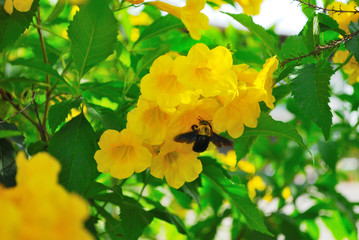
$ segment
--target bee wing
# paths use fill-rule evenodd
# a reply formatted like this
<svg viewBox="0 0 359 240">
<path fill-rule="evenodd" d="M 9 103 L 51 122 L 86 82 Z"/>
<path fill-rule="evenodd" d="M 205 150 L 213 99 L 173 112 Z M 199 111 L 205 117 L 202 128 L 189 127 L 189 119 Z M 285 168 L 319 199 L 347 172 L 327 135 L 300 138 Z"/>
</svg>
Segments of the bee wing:
<svg viewBox="0 0 359 240">
<path fill-rule="evenodd" d="M 219 135 L 215 133 L 212 133 L 211 137 L 211 141 L 218 147 L 227 146 L 232 146 L 232 141 Z"/>
<path fill-rule="evenodd" d="M 175 137 L 174 136 L 174 141 L 184 143 L 184 142 L 187 143 L 191 143 L 195 141 L 197 134 L 196 132 L 192 131 L 191 132 L 187 132 L 182 134 L 180 134 Z"/>
</svg>

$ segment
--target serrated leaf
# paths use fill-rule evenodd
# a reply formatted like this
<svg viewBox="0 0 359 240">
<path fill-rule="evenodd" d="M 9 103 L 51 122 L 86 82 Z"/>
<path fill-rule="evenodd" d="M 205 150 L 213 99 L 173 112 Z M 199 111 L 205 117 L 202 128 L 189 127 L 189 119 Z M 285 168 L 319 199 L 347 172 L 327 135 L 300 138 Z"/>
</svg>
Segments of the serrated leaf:
<svg viewBox="0 0 359 240">
<path fill-rule="evenodd" d="M 69 88 L 70 89 L 72 89 L 65 79 L 55 70 L 48 64 L 47 64 L 42 61 L 35 59 L 17 59 L 11 62 L 9 62 L 13 65 L 19 65 L 23 66 L 28 67 L 44 74 L 47 74 L 54 79 L 61 82 L 66 84 Z"/>
<path fill-rule="evenodd" d="M 224 197 L 230 201 L 234 209 L 239 210 L 240 213 L 243 214 L 246 220 L 246 224 L 251 228 L 257 231 L 264 233 L 268 235 L 273 236 L 267 229 L 265 225 L 262 217 L 259 211 L 249 198 L 247 190 L 245 186 L 241 184 L 236 184 L 229 180 L 223 173 L 218 166 L 216 166 L 213 164 L 204 164 L 202 173 L 207 179 L 214 183 L 217 188 L 218 193 L 224 195 Z M 204 163 L 207 161 L 202 161 Z M 236 211 L 233 212 L 236 213 Z"/>
<path fill-rule="evenodd" d="M 303 36 L 289 36 L 281 46 L 281 54 L 283 57 L 284 58 L 292 58 L 300 56 L 298 55 L 303 55 L 308 53 L 305 42 L 303 38 Z"/>
<path fill-rule="evenodd" d="M 6 47 L 14 43 L 29 26 L 32 21 L 33 16 L 35 16 L 38 6 L 39 0 L 34 0 L 30 10 L 27 12 L 20 12 L 15 9 L 11 15 L 5 12 L 3 6 L 0 7 L 0 52 Z"/>
<path fill-rule="evenodd" d="M 83 195 L 87 191 L 88 187 L 98 174 L 97 169 L 97 165 L 93 157 L 97 148 L 97 146 L 95 134 L 90 124 L 82 113 L 80 115 L 74 118 L 63 126 L 51 139 L 49 143 L 49 153 L 58 159 L 62 166 L 59 178 L 60 183 L 69 191 L 75 191 Z"/>
<path fill-rule="evenodd" d="M 311 154 L 311 153 L 304 143 L 301 137 L 298 133 L 296 129 L 290 124 L 279 121 L 274 120 L 271 116 L 264 113 L 261 113 L 260 118 L 259 116 L 257 127 L 253 128 L 246 128 L 244 132 L 241 137 L 260 136 L 260 135 L 265 136 L 275 136 L 284 137 L 294 141 L 302 148 L 307 151 Z"/>
<path fill-rule="evenodd" d="M 111 55 L 115 49 L 117 44 L 117 38 L 118 24 L 115 17 L 108 5 L 107 1 L 99 0 L 89 0 L 87 4 L 82 6 L 79 12 L 75 15 L 73 20 L 70 24 L 68 31 L 68 35 L 71 42 L 71 51 L 75 65 L 79 71 L 80 78 L 93 67 Z"/>
<path fill-rule="evenodd" d="M 251 32 L 261 39 L 266 47 L 271 50 L 274 54 L 278 55 L 278 58 L 281 58 L 281 53 L 278 48 L 275 41 L 274 37 L 267 32 L 266 31 L 263 27 L 253 22 L 252 17 L 245 14 L 235 14 L 225 13 L 228 15 L 232 17 L 237 21 L 247 28 Z"/>
<path fill-rule="evenodd" d="M 124 237 L 124 239 L 133 240 L 137 240 L 142 234 L 145 228 L 152 222 L 153 216 L 150 212 L 145 211 L 141 205 L 135 200 L 126 196 L 121 202 L 120 207 L 120 212 L 121 226 Z"/>
<path fill-rule="evenodd" d="M 329 139 L 329 133 L 332 122 L 332 115 L 331 110 L 328 104 L 329 102 L 329 83 L 330 79 L 333 74 L 333 70 L 329 62 L 324 60 L 316 64 L 308 64 L 300 66 L 296 69 L 295 76 L 292 81 L 292 92 L 295 101 L 300 110 L 305 114 L 315 123 L 321 128 L 326 139 Z"/>
<path fill-rule="evenodd" d="M 338 158 L 338 143 L 336 142 L 329 141 L 327 142 L 319 142 L 318 146 L 319 148 L 320 153 L 324 161 L 330 169 L 332 169 L 335 173 L 336 169 L 336 164 L 339 159 Z"/>
<path fill-rule="evenodd" d="M 0 184 L 2 184 L 7 187 L 12 187 L 16 185 L 15 177 L 16 173 L 16 165 L 15 161 L 16 153 L 12 145 L 5 139 L 0 139 Z"/>
<path fill-rule="evenodd" d="M 55 104 L 50 107 L 48 116 L 49 126 L 52 132 L 54 133 L 56 129 L 61 123 L 65 121 L 66 118 L 70 112 L 72 108 L 78 108 L 82 101 L 82 99 L 78 98 L 74 99 L 72 99 L 61 102 Z"/>
<path fill-rule="evenodd" d="M 153 22 L 153 23 L 145 28 L 141 34 L 138 39 L 134 44 L 135 47 L 139 42 L 140 42 L 150 38 L 167 32 L 173 29 L 177 28 L 184 27 L 184 26 L 180 19 L 179 19 L 175 17 L 170 14 L 167 15 L 162 17 Z"/>
<path fill-rule="evenodd" d="M 349 40 L 345 42 L 345 46 L 348 51 L 353 54 L 357 62 L 359 62 L 359 35 L 356 35 Z M 359 31 L 359 24 L 351 22 L 349 26 L 349 28 L 351 33 L 355 33 L 355 32 Z"/>
</svg>

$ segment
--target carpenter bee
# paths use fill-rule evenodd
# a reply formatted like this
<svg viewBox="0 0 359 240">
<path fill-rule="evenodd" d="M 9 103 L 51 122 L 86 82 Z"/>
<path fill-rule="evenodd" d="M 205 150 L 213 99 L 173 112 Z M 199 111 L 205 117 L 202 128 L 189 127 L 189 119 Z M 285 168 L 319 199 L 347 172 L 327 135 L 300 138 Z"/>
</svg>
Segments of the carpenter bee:
<svg viewBox="0 0 359 240">
<path fill-rule="evenodd" d="M 199 118 L 199 124 L 198 126 L 195 124 L 191 126 L 192 131 L 177 135 L 174 139 L 177 142 L 186 143 L 190 143 L 194 142 L 193 148 L 192 148 L 194 152 L 202 152 L 206 150 L 210 142 L 214 143 L 217 147 L 228 146 L 232 146 L 232 142 L 229 140 L 213 132 L 212 126 L 211 126 L 210 122 L 205 120 L 201 118 Z"/>
</svg>

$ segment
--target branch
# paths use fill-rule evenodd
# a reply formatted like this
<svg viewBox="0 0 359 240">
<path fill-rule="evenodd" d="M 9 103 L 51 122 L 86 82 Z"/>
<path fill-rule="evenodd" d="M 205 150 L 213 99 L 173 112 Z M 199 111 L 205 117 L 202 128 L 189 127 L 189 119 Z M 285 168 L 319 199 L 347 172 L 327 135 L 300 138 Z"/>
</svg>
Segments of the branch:
<svg viewBox="0 0 359 240">
<path fill-rule="evenodd" d="M 36 91 L 35 93 L 34 91 L 33 96 L 30 102 L 30 103 L 23 108 L 21 110 L 19 107 L 15 107 L 12 102 L 12 99 L 11 101 L 8 99 L 4 99 L 10 102 L 16 109 L 20 109 L 20 110 L 11 116 L 6 119 L 2 121 L 0 121 L 0 124 L 10 120 L 19 114 L 23 113 L 29 106 L 33 103 L 36 96 Z"/>
<path fill-rule="evenodd" d="M 310 0 L 307 1 L 307 2 L 303 0 L 294 0 L 302 4 L 308 6 L 306 7 L 311 8 L 316 10 L 320 10 L 324 12 L 331 12 L 340 14 L 343 13 L 351 13 L 355 14 L 359 13 L 359 12 L 354 6 L 354 9 L 352 10 L 343 10 L 341 9 L 341 5 L 339 5 L 339 9 L 334 9 L 334 7 L 330 9 L 328 8 L 320 7 L 316 5 L 310 3 Z"/>
<path fill-rule="evenodd" d="M 311 56 L 315 56 L 329 49 L 333 49 L 339 47 L 340 44 L 344 43 L 349 40 L 353 37 L 359 34 L 359 30 L 355 32 L 347 35 L 344 35 L 342 39 L 337 40 L 333 40 L 326 45 L 320 45 L 316 46 L 315 50 L 309 53 L 304 55 L 300 55 L 297 57 L 290 58 L 286 59 L 281 63 L 281 67 L 292 61 L 299 61 L 307 57 Z"/>
</svg>

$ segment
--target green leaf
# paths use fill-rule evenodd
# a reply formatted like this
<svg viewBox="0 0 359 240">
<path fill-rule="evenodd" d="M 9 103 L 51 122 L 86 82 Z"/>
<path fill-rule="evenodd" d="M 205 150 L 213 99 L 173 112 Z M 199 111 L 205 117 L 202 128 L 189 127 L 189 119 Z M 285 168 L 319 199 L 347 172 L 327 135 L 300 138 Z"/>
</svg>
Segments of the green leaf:
<svg viewBox="0 0 359 240">
<path fill-rule="evenodd" d="M 15 161 L 16 153 L 13 147 L 10 143 L 10 142 L 5 139 L 0 139 L 0 183 L 6 186 L 7 187 L 11 187 L 16 185 L 15 177 L 16 173 L 16 165 Z"/>
<path fill-rule="evenodd" d="M 310 18 L 313 14 L 314 12 L 315 14 L 315 9 L 312 8 L 305 4 L 302 4 L 302 10 L 304 14 L 305 14 L 307 18 Z M 316 5 L 316 0 L 309 0 L 308 2 L 314 5 Z"/>
<path fill-rule="evenodd" d="M 50 22 L 56 19 L 61 13 L 64 9 L 65 7 L 66 1 L 58 1 L 55 6 L 52 10 L 49 16 L 47 17 L 46 22 Z"/>
<path fill-rule="evenodd" d="M 21 136 L 22 134 L 22 133 L 16 130 L 0 130 L 0 139 L 3 138 L 7 138 L 17 136 Z"/>
<path fill-rule="evenodd" d="M 194 199 L 201 209 L 200 199 L 199 197 L 198 186 L 199 188 L 197 181 L 192 181 L 194 182 L 186 182 L 180 189 L 193 199 Z"/>
<path fill-rule="evenodd" d="M 162 17 L 158 19 L 150 25 L 146 27 L 139 37 L 137 41 L 134 44 L 135 47 L 139 42 L 161 34 L 166 33 L 171 30 L 177 28 L 184 27 L 184 26 L 180 19 L 179 19 L 175 17 L 170 14 L 167 15 Z"/>
<path fill-rule="evenodd" d="M 338 160 L 338 143 L 336 142 L 329 141 L 327 142 L 319 142 L 319 145 L 318 145 L 320 153 L 324 161 L 328 166 L 331 169 L 335 172 L 336 170 L 336 164 Z"/>
<path fill-rule="evenodd" d="M 47 74 L 54 79 L 61 82 L 66 84 L 69 88 L 70 89 L 72 89 L 65 79 L 55 70 L 48 64 L 47 64 L 42 61 L 35 59 L 16 59 L 15 61 L 9 62 L 13 65 L 19 65 L 23 66 L 28 67 L 37 71 L 44 74 Z"/>
<path fill-rule="evenodd" d="M 60 183 L 69 191 L 75 191 L 83 195 L 87 190 L 89 185 L 96 177 L 98 175 L 96 163 L 93 157 L 95 153 L 97 146 L 95 134 L 90 124 L 82 113 L 80 115 L 74 118 L 63 126 L 51 139 L 49 143 L 49 152 L 60 161 L 62 167 L 59 178 Z"/>
<path fill-rule="evenodd" d="M 183 223 L 178 216 L 174 215 L 169 212 L 164 208 L 155 208 L 149 211 L 154 217 L 155 217 L 162 220 L 174 225 L 177 228 L 178 232 L 187 235 L 191 240 L 189 232 L 186 229 Z"/>
<path fill-rule="evenodd" d="M 356 35 L 349 40 L 345 42 L 346 49 L 351 53 L 353 54 L 357 62 L 359 62 L 359 35 Z M 355 33 L 355 32 L 359 31 L 359 24 L 351 22 L 349 26 L 349 29 L 351 33 Z"/>
<path fill-rule="evenodd" d="M 55 132 L 57 127 L 63 122 L 64 122 L 66 118 L 70 112 L 72 108 L 78 108 L 82 101 L 82 99 L 78 98 L 74 99 L 72 99 L 61 102 L 55 104 L 50 107 L 48 116 L 49 126 L 51 130 L 53 133 Z"/>
<path fill-rule="evenodd" d="M 311 154 L 311 153 L 304 143 L 301 137 L 298 133 L 296 129 L 290 124 L 275 120 L 269 115 L 262 113 L 258 119 L 258 123 L 256 128 L 246 128 L 244 132 L 241 137 L 260 136 L 260 135 L 267 136 L 275 136 L 284 137 L 294 141 L 302 148 L 307 151 Z"/>
<path fill-rule="evenodd" d="M 312 17 L 307 23 L 304 27 L 302 32 L 304 41 L 309 52 L 311 52 L 315 50 L 316 46 L 320 44 L 319 40 L 319 36 L 320 32 L 318 16 L 317 15 L 313 15 Z"/>
<path fill-rule="evenodd" d="M 292 81 L 292 92 L 295 101 L 301 111 L 305 114 L 315 123 L 321 128 L 326 139 L 328 139 L 331 125 L 332 123 L 332 115 L 331 110 L 328 104 L 329 102 L 329 83 L 330 79 L 333 74 L 333 70 L 329 62 L 324 60 L 316 64 L 306 64 L 296 68 L 295 77 Z"/>
<path fill-rule="evenodd" d="M 130 240 L 137 240 L 142 234 L 145 228 L 152 222 L 153 216 L 150 212 L 145 211 L 139 203 L 135 200 L 126 196 L 120 204 L 120 212 L 121 226 L 124 238 Z"/>
<path fill-rule="evenodd" d="M 242 136 L 234 140 L 234 149 L 236 153 L 237 161 L 237 163 L 242 159 L 248 154 L 250 150 L 252 145 L 253 145 L 257 138 L 256 136 L 249 137 L 247 136 Z"/>
<path fill-rule="evenodd" d="M 96 97 L 94 98 L 100 99 L 104 97 L 106 97 L 112 101 L 114 102 L 118 102 L 120 97 L 122 97 L 123 93 L 124 82 L 116 81 L 111 81 L 103 83 L 99 82 L 90 82 L 82 83 L 80 86 L 82 92 L 83 93 L 81 94 L 86 96 L 91 95 L 88 99 L 91 99 L 91 96 Z"/>
<path fill-rule="evenodd" d="M 39 0 L 34 0 L 30 10 L 27 12 L 20 12 L 15 9 L 11 15 L 5 12 L 3 6 L 0 7 L 0 52 L 6 47 L 14 43 L 29 26 L 32 21 L 33 16 L 35 16 L 39 2 Z"/>
<path fill-rule="evenodd" d="M 118 24 L 113 14 L 108 5 L 107 1 L 99 0 L 89 0 L 87 4 L 82 6 L 79 12 L 75 15 L 73 20 L 70 24 L 68 31 L 68 35 L 71 42 L 71 52 L 73 55 L 73 59 L 76 66 L 79 71 L 80 78 L 89 70 L 112 54 L 116 47 L 117 43 L 117 38 Z"/>
<path fill-rule="evenodd" d="M 38 86 L 42 83 L 40 81 L 33 79 L 26 78 L 22 77 L 14 77 L 16 78 L 11 78 L 1 79 L 0 82 L 0 87 L 9 92 L 13 92 L 17 94 L 21 94 L 24 90 L 29 89 L 31 89 L 32 85 Z"/>
<path fill-rule="evenodd" d="M 338 24 L 334 19 L 327 15 L 322 13 L 319 13 L 317 14 L 318 18 L 321 32 L 328 31 L 334 31 L 342 35 L 345 35 L 346 33 L 344 30 L 340 29 Z"/>
<path fill-rule="evenodd" d="M 308 52 L 303 36 L 289 36 L 281 46 L 281 54 L 285 59 L 290 58 L 298 57 L 300 55 L 304 55 L 308 53 Z"/>
<path fill-rule="evenodd" d="M 27 150 L 28 150 L 28 154 L 31 156 L 37 153 L 42 151 L 46 151 L 47 149 L 47 143 L 43 141 L 39 140 L 41 141 L 38 141 L 34 143 L 30 143 Z"/>
<path fill-rule="evenodd" d="M 207 164 L 207 161 L 202 161 L 203 165 L 203 170 L 202 174 L 215 185 L 219 194 L 221 194 L 230 201 L 233 208 L 240 211 L 244 216 L 246 220 L 246 224 L 251 228 L 255 230 L 266 234 L 272 236 L 272 235 L 267 229 L 264 223 L 263 218 L 260 213 L 260 212 L 248 197 L 248 193 L 246 187 L 242 184 L 235 184 L 224 175 L 219 166 L 217 166 L 214 164 Z M 234 212 L 237 213 L 237 211 Z"/>
<path fill-rule="evenodd" d="M 225 13 L 228 15 L 232 17 L 237 21 L 247 28 L 251 32 L 262 40 L 265 46 L 269 49 L 280 58 L 281 58 L 281 54 L 278 48 L 275 40 L 273 36 L 266 31 L 263 27 L 253 22 L 252 17 L 245 14 L 235 14 Z"/>
</svg>

